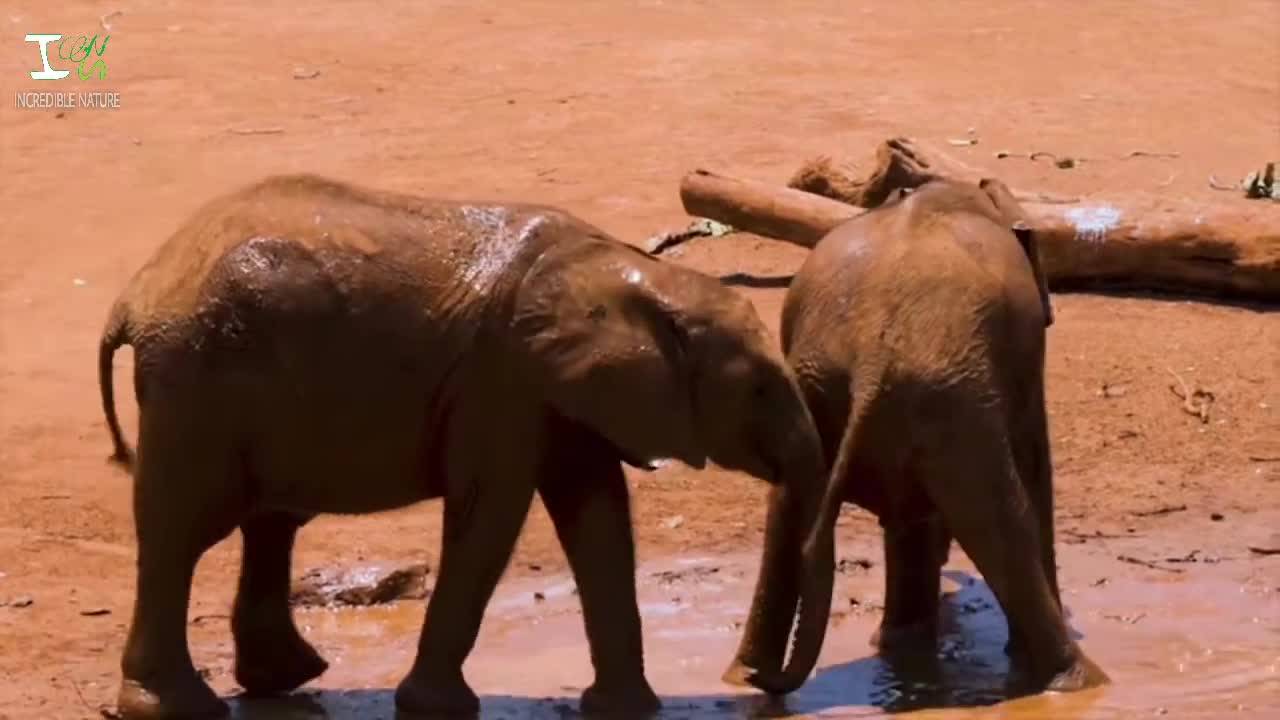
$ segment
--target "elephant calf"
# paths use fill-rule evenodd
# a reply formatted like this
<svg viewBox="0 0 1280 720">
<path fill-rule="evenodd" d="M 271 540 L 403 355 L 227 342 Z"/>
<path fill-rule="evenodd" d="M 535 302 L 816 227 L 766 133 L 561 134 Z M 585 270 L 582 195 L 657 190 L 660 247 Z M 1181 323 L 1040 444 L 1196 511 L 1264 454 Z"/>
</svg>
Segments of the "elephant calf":
<svg viewBox="0 0 1280 720">
<path fill-rule="evenodd" d="M 995 179 L 974 183 L 939 180 L 891 197 L 885 204 L 836 228 L 820 241 L 795 277 L 783 304 L 782 343 L 833 464 L 818 523 L 808 530 L 811 543 L 830 543 L 841 502 L 855 503 L 877 515 L 884 530 L 886 585 L 884 618 L 873 642 L 885 649 L 936 642 L 941 569 L 953 534 L 991 586 L 1008 619 L 1011 651 L 1035 687 L 1069 690 L 1107 681 L 1072 640 L 1063 618 L 1054 554 L 1053 495 L 1043 376 L 1046 331 L 1053 318 L 1032 232 L 1008 188 Z M 802 676 L 776 677 L 796 596 L 790 577 L 770 583 L 764 573 L 738 653 L 725 678 L 785 693 L 797 688 Z M 795 538 L 798 530 L 781 523 L 769 526 L 766 533 Z"/>
<path fill-rule="evenodd" d="M 251 694 L 285 693 L 320 675 L 328 665 L 296 630 L 288 604 L 291 552 L 297 529 L 318 513 L 373 513 L 443 496 L 444 528 L 440 567 L 412 669 L 396 691 L 396 707 L 409 712 L 475 712 L 479 702 L 461 673 L 488 602 L 507 564 L 535 491 L 549 511 L 579 588 L 596 681 L 583 694 L 583 708 L 645 710 L 659 704 L 644 675 L 628 494 L 620 461 L 643 469 L 666 457 L 700 468 L 708 460 L 771 482 L 773 503 L 792 528 L 811 525 L 821 497 L 826 459 L 797 382 L 748 302 L 705 275 L 657 261 L 562 211 L 529 205 L 452 202 L 385 193 L 307 175 L 272 177 L 203 206 L 138 272 L 111 310 L 100 348 L 100 388 L 117 461 L 132 468 L 138 555 L 136 599 L 122 663 L 121 712 L 132 719 L 221 717 L 228 709 L 193 669 L 185 632 L 193 570 L 202 553 L 238 527 L 243 537 L 243 560 L 232 618 L 237 681 Z M 788 558 L 809 608 L 795 633 L 802 648 L 821 641 L 831 594 L 831 553 Z M 134 346 L 139 433 L 136 455 L 123 439 L 112 400 L 112 356 L 123 343 Z"/>
</svg>

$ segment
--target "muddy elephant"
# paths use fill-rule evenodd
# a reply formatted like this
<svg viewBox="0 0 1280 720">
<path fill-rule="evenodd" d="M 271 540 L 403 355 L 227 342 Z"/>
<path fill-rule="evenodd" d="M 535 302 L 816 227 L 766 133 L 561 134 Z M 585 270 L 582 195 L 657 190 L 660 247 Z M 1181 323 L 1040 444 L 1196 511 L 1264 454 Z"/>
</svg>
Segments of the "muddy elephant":
<svg viewBox="0 0 1280 720">
<path fill-rule="evenodd" d="M 232 618 L 236 679 L 251 694 L 285 693 L 322 674 L 327 664 L 296 630 L 288 604 L 291 550 L 298 528 L 319 513 L 371 513 L 443 497 L 444 523 L 440 566 L 412 668 L 394 695 L 399 710 L 422 713 L 472 713 L 479 703 L 461 673 L 496 583 L 505 570 L 535 491 L 548 510 L 578 586 L 596 679 L 582 699 L 585 710 L 657 708 L 659 704 L 644 675 L 628 492 L 621 463 L 644 469 L 670 458 L 699 469 L 708 461 L 767 480 L 779 512 L 816 515 L 827 462 L 794 376 L 749 303 L 713 278 L 654 259 L 563 211 L 535 205 L 466 203 L 386 193 L 314 176 L 275 176 L 214 200 L 198 211 L 137 273 L 111 310 L 100 346 L 100 390 L 117 460 L 131 468 L 138 549 L 136 599 L 122 663 L 121 711 L 131 718 L 216 718 L 228 709 L 194 670 L 184 630 L 195 564 L 204 551 L 239 528 L 244 553 Z M 814 608 L 796 642 L 819 643 L 831 594 L 830 555 L 788 559 Z M 112 398 L 112 356 L 123 343 L 133 345 L 139 427 L 136 453 L 123 441 Z"/>
<path fill-rule="evenodd" d="M 819 242 L 794 278 L 784 302 L 781 329 L 784 354 L 798 378 L 832 466 L 818 524 L 808 529 L 808 543 L 830 544 L 841 504 L 851 502 L 877 515 L 883 531 L 886 580 L 884 616 L 873 642 L 883 650 L 935 647 L 941 572 L 953 536 L 980 570 L 1004 609 L 1010 632 L 1009 651 L 1033 687 L 1069 690 L 1105 681 L 1105 675 L 1087 659 L 1071 637 L 1062 612 L 1055 561 L 1052 475 L 1044 390 L 1045 331 L 1053 320 L 1032 228 L 1006 185 L 988 178 L 978 183 L 940 180 L 891 196 L 883 205 L 835 228 Z M 744 635 L 725 680 L 785 694 L 799 687 L 805 677 L 779 671 L 797 594 L 793 577 L 770 580 L 762 575 Z M 785 539 L 806 536 L 783 520 L 765 531 Z"/>
</svg>

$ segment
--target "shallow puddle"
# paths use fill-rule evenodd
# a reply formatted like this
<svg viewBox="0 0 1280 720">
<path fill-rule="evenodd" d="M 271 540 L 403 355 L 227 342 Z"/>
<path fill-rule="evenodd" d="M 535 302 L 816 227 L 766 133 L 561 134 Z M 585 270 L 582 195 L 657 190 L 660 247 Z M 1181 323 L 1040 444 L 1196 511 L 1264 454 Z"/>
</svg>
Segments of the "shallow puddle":
<svg viewBox="0 0 1280 720">
<path fill-rule="evenodd" d="M 992 595 L 957 549 L 946 574 L 948 620 L 935 662 L 905 671 L 874 657 L 866 641 L 880 617 L 881 568 L 862 569 L 853 564 L 838 579 L 832 623 L 817 673 L 800 691 L 779 702 L 720 683 L 719 676 L 736 646 L 754 578 L 754 558 L 678 558 L 643 568 L 638 574 L 645 625 L 648 676 L 664 700 L 663 718 L 814 717 L 876 717 L 907 712 L 913 717 L 1056 718 L 1079 720 L 1144 717 L 1280 717 L 1280 558 L 1237 557 L 1176 572 L 1135 568 L 1086 547 L 1064 546 L 1060 553 L 1071 623 L 1087 653 L 1111 676 L 1112 684 L 1087 692 L 1006 698 L 1005 622 Z M 466 665 L 468 681 L 482 696 L 484 718 L 556 718 L 576 714 L 578 695 L 592 677 L 574 586 L 565 576 L 504 581 L 490 609 L 477 647 Z M 420 601 L 383 607 L 299 612 L 300 624 L 333 665 L 317 687 L 284 701 L 237 703 L 236 718 L 394 719 L 392 690 L 411 664 L 423 615 Z M 876 558 L 876 545 L 843 549 L 844 553 Z"/>
</svg>

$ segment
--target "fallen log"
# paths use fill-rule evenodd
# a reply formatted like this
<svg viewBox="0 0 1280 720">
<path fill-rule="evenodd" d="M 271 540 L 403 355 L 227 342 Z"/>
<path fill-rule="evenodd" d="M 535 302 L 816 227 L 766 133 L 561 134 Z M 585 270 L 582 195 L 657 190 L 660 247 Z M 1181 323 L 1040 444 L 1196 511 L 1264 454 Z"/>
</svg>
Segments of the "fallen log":
<svg viewBox="0 0 1280 720">
<path fill-rule="evenodd" d="M 1127 199 L 1090 199 L 1071 202 L 1021 202 L 1037 232 L 1037 243 L 1048 282 L 1052 290 L 1093 289 L 1152 290 L 1280 303 L 1280 206 L 1243 200 L 1217 204 L 1135 197 Z M 697 169 L 684 177 L 679 190 L 685 210 L 691 215 L 723 222 L 737 229 L 811 248 L 831 229 L 867 210 L 811 192 L 754 181 L 732 178 Z M 860 199 L 874 205 L 896 186 L 912 187 L 928 179 L 930 172 L 879 183 L 869 194 L 862 186 Z"/>
<path fill-rule="evenodd" d="M 896 189 L 917 187 L 929 180 L 943 177 L 974 182 L 993 174 L 969 165 L 945 153 L 907 138 L 892 138 L 881 143 L 876 149 L 872 170 L 862 178 L 858 178 L 828 157 L 822 156 L 810 160 L 794 173 L 786 186 L 865 208 L 877 207 Z M 1066 203 L 1078 202 L 1080 198 L 1067 198 L 1012 188 L 1015 198 L 1021 202 Z"/>
<path fill-rule="evenodd" d="M 715 220 L 738 229 L 812 248 L 827 232 L 840 223 L 866 211 L 861 208 L 815 194 L 791 188 L 780 188 L 770 184 L 721 176 L 705 170 L 696 170 L 682 179 L 680 194 L 685 211 L 691 215 Z"/>
</svg>

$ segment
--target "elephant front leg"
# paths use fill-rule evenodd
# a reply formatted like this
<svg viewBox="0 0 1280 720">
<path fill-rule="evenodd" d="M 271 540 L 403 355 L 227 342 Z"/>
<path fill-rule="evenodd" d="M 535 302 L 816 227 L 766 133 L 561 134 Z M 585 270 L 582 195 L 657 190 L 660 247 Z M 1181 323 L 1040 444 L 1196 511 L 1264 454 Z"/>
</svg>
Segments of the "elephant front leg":
<svg viewBox="0 0 1280 720">
<path fill-rule="evenodd" d="M 400 684 L 394 697 L 397 709 L 405 713 L 431 715 L 473 715 L 479 711 L 479 699 L 463 678 L 462 667 L 477 638 L 484 611 L 508 563 L 529 508 L 534 490 L 533 468 L 511 466 L 506 462 L 497 462 L 501 466 L 461 480 L 465 485 L 445 496 L 444 539 L 437 583 L 428 603 L 416 659 L 408 676 Z M 513 460 L 513 450 L 489 451 L 507 461 Z"/>
<path fill-rule="evenodd" d="M 282 512 L 266 512 L 254 515 L 242 523 L 243 551 L 240 578 L 231 623 L 236 647 L 235 678 L 249 695 L 275 695 L 291 691 L 324 673 L 328 665 L 298 631 L 289 608 L 291 554 L 297 530 L 309 519 Z"/>
<path fill-rule="evenodd" d="M 931 652 L 936 646 L 940 597 L 940 569 L 945 562 L 950 538 L 940 517 L 935 516 L 903 525 L 891 524 L 885 527 L 883 542 L 884 546 L 886 584 L 884 616 L 880 625 L 872 637 L 871 644 L 886 653 Z"/>
<path fill-rule="evenodd" d="M 581 600 L 592 661 L 597 678 L 583 694 L 581 704 L 583 712 L 653 712 L 661 705 L 645 677 L 641 625 L 635 589 L 635 559 L 628 491 L 618 459 L 595 438 L 568 429 L 573 441 L 565 440 L 545 468 L 538 490 L 555 526 L 561 544 L 569 560 Z"/>
</svg>

